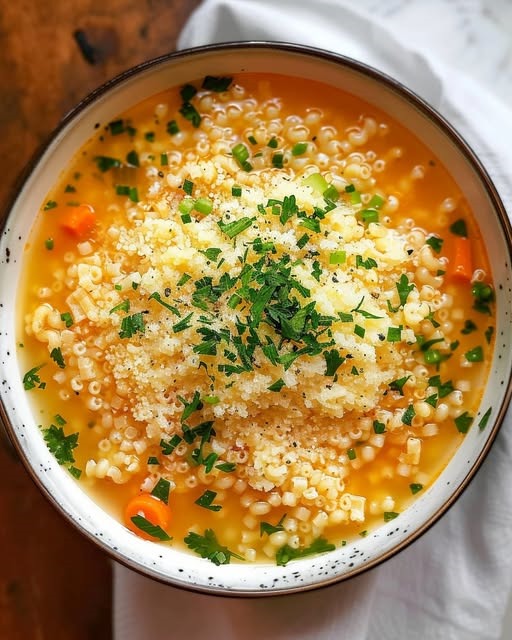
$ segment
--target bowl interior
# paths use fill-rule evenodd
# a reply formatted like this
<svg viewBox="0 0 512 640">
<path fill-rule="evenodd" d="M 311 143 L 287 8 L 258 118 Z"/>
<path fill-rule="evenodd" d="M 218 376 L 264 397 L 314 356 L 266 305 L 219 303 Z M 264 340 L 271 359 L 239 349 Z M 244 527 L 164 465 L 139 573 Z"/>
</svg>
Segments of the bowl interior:
<svg viewBox="0 0 512 640">
<path fill-rule="evenodd" d="M 413 540 L 443 513 L 461 492 L 477 469 L 495 436 L 509 398 L 512 363 L 512 328 L 509 310 L 512 306 L 510 254 L 511 234 L 507 217 L 493 188 L 477 161 L 455 132 L 427 106 L 397 83 L 359 64 L 341 57 L 287 45 L 279 46 L 253 43 L 202 48 L 168 56 L 128 72 L 101 88 L 84 101 L 67 117 L 46 148 L 36 160 L 10 209 L 1 240 L 0 265 L 0 358 L 2 413 L 10 435 L 29 471 L 52 502 L 83 532 L 120 561 L 155 578 L 180 586 L 209 592 L 254 595 L 284 593 L 332 583 L 356 574 L 388 557 Z M 156 93 L 206 75 L 228 75 L 242 71 L 285 74 L 323 82 L 343 89 L 388 112 L 410 129 L 445 164 L 478 215 L 481 232 L 488 251 L 497 297 L 497 342 L 489 379 L 476 421 L 492 406 L 491 418 L 485 430 L 471 429 L 460 448 L 439 478 L 398 520 L 385 524 L 367 537 L 323 556 L 302 560 L 284 567 L 265 565 L 245 566 L 238 564 L 217 567 L 204 560 L 136 538 L 92 501 L 57 463 L 46 448 L 22 385 L 22 375 L 16 357 L 16 336 L 19 330 L 15 304 L 24 251 L 34 216 L 46 194 L 76 151 L 94 132 L 95 124 L 109 122 L 127 108 Z"/>
</svg>

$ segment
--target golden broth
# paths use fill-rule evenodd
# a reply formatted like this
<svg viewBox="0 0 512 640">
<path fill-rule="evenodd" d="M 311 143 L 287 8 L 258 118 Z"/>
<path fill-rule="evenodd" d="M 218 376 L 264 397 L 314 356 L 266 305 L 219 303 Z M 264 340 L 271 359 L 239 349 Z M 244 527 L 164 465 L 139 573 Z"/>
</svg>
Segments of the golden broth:
<svg viewBox="0 0 512 640">
<path fill-rule="evenodd" d="M 437 478 L 461 441 L 477 410 L 493 343 L 492 293 L 488 263 L 473 213 L 446 169 L 415 137 L 388 116 L 348 94 L 317 83 L 270 75 L 237 75 L 227 91 L 203 90 L 188 96 L 175 87 L 136 106 L 111 123 L 99 123 L 94 136 L 75 157 L 41 207 L 27 248 L 20 311 L 25 323 L 19 355 L 30 374 L 26 380 L 51 449 L 47 428 L 78 436 L 78 445 L 61 458 L 95 500 L 123 521 L 126 504 L 141 492 L 150 493 L 163 478 L 174 519 L 166 532 L 179 547 L 190 533 L 214 529 L 219 541 L 243 559 L 288 561 L 283 548 L 328 550 L 325 540 L 337 545 L 397 516 Z M 286 305 L 306 303 L 311 290 L 316 305 L 303 328 L 287 335 L 270 314 L 262 324 L 254 320 L 254 299 L 244 298 L 239 264 L 253 270 L 263 255 L 260 280 L 272 269 L 300 281 L 293 291 L 288 286 Z M 224 315 L 249 309 L 258 338 L 273 339 L 279 354 L 264 358 L 260 344 L 244 364 L 242 351 L 234 349 L 235 319 L 224 320 Z M 213 288 L 201 299 L 199 283 L 215 269 L 234 278 L 222 307 Z M 470 275 L 452 275 L 457 250 L 470 244 Z M 69 217 L 83 204 L 93 207 L 93 222 L 82 227 Z M 187 443 L 187 425 L 193 429 L 200 420 L 212 422 L 214 433 L 199 432 Z M 286 184 L 300 206 L 288 218 L 283 213 Z M 178 382 L 156 390 L 168 359 Z M 152 318 L 167 333 L 161 349 L 150 338 Z M 150 359 L 127 360 L 129 340 Z M 364 381 L 368 397 L 350 392 L 358 376 Z M 285 367 L 285 358 L 309 346 L 312 351 Z M 197 391 L 203 406 L 182 417 Z M 235 232 L 229 224 L 249 217 L 256 222 Z M 343 305 L 355 290 L 366 292 L 359 304 Z M 268 461 L 258 443 L 264 441 L 280 463 Z M 209 348 L 206 333 L 212 325 L 220 331 Z M 225 367 L 234 362 L 247 369 L 227 375 Z M 173 435 L 180 439 L 173 452 L 164 453 Z M 176 329 L 189 312 L 195 325 Z M 331 188 L 327 198 L 319 187 L 321 176 Z M 168 239 L 161 240 L 167 218 L 172 228 Z M 146 391 L 161 404 L 143 404 Z M 312 334 L 323 347 L 313 353 Z M 406 374 L 386 379 L 387 370 Z M 194 273 L 183 285 L 178 275 Z M 275 301 L 272 292 L 261 314 Z M 278 262 L 289 254 L 292 266 Z M 180 352 L 188 370 L 181 372 Z M 323 332 L 313 325 L 326 321 Z M 270 244 L 256 250 L 259 240 Z"/>
</svg>

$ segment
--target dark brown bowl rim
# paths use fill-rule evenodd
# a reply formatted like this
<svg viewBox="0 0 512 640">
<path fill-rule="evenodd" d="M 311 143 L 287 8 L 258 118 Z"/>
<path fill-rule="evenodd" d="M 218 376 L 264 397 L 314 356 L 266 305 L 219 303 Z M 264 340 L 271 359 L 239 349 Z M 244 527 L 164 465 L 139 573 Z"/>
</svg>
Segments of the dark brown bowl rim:
<svg viewBox="0 0 512 640">
<path fill-rule="evenodd" d="M 67 113 L 46 139 L 36 150 L 15 183 L 2 211 L 0 233 L 4 233 L 11 212 L 25 184 L 37 166 L 41 157 L 60 133 L 81 113 L 91 104 L 117 86 L 147 70 L 168 62 L 211 52 L 232 51 L 239 54 L 243 50 L 274 50 L 299 54 L 341 65 L 385 85 L 434 122 L 437 126 L 451 141 L 480 178 L 487 194 L 496 212 L 506 240 L 510 258 L 512 254 L 512 228 L 503 203 L 487 171 L 463 136 L 435 109 L 417 94 L 400 82 L 378 69 L 349 57 L 316 47 L 285 42 L 251 41 L 234 41 L 189 48 L 161 55 L 129 68 L 100 85 L 81 100 Z M 452 507 L 468 486 L 490 451 L 503 422 L 512 394 L 512 371 L 508 378 L 503 401 L 495 418 L 493 427 L 481 451 L 459 486 L 433 515 L 399 544 L 361 567 L 340 575 L 336 575 L 321 582 L 274 590 L 237 591 L 223 590 L 174 581 L 128 558 L 74 521 L 45 485 L 39 476 L 26 459 L 0 396 L 0 419 L 4 426 L 10 441 L 34 483 L 56 509 L 79 533 L 99 547 L 112 559 L 143 576 L 165 584 L 194 592 L 221 597 L 255 597 L 291 595 L 327 587 L 347 580 L 374 568 L 393 557 L 417 540 L 428 530 Z"/>
</svg>

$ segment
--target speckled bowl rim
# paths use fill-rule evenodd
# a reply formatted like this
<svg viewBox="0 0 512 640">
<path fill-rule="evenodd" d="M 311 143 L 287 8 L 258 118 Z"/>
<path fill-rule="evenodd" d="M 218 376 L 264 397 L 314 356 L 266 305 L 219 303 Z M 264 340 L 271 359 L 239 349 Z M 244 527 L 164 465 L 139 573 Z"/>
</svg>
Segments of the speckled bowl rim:
<svg viewBox="0 0 512 640">
<path fill-rule="evenodd" d="M 346 580 L 378 565 L 392 557 L 415 541 L 433 525 L 458 499 L 475 475 L 488 453 L 499 431 L 512 394 L 511 366 L 501 397 L 499 407 L 477 456 L 467 462 L 468 466 L 457 486 L 437 509 L 412 531 L 403 530 L 400 542 L 381 553 L 370 554 L 353 568 L 340 558 L 340 549 L 311 559 L 297 561 L 278 568 L 272 565 L 260 565 L 244 566 L 245 572 L 256 575 L 248 589 L 224 582 L 221 574 L 233 566 L 217 568 L 205 560 L 195 559 L 199 572 L 211 577 L 202 582 L 190 579 L 185 570 L 179 569 L 184 575 L 171 577 L 128 556 L 100 533 L 89 530 L 60 501 L 61 496 L 50 489 L 43 473 L 32 466 L 22 445 L 15 423 L 14 409 L 9 410 L 5 404 L 7 380 L 3 380 L 0 389 L 0 415 L 10 440 L 32 479 L 53 506 L 85 536 L 119 563 L 146 576 L 171 585 L 199 592 L 224 596 L 255 596 L 292 594 L 327 586 Z M 153 68 L 170 63 L 184 61 L 194 56 L 223 52 L 235 55 L 257 51 L 288 53 L 342 66 L 371 81 L 381 84 L 430 120 L 458 151 L 480 182 L 495 214 L 507 251 L 507 273 L 511 271 L 512 229 L 503 204 L 487 172 L 471 148 L 449 122 L 420 97 L 396 80 L 369 66 L 347 57 L 320 49 L 296 44 L 258 41 L 218 43 L 217 44 L 193 48 L 160 56 L 129 69 L 98 87 L 81 101 L 65 116 L 46 141 L 36 152 L 17 182 L 2 216 L 1 239 L 8 235 L 10 216 L 25 185 L 54 141 L 79 115 L 114 88 Z M 366 538 L 350 546 L 350 556 L 344 556 L 347 561 L 365 553 Z M 381 537 L 398 533 L 400 528 L 392 522 L 380 527 Z M 120 535 L 124 527 L 110 523 L 109 527 Z M 9 263 L 7 252 L 0 256 L 0 265 Z M 5 311 L 0 292 L 0 319 Z M 300 581 L 300 575 L 309 574 L 309 580 Z M 6 335 L 0 323 L 0 338 Z M 275 577 L 285 573 L 284 582 Z M 139 545 L 149 544 L 154 547 L 159 545 L 137 541 Z M 8 362 L 0 362 L 4 372 Z M 176 556 L 189 556 L 181 552 L 175 552 Z M 345 570 L 339 570 L 342 564 L 349 565 Z M 66 473 L 57 466 L 56 473 Z M 147 548 L 141 547 L 143 557 Z M 5 355 L 0 348 L 0 355 L 3 359 Z M 414 505 L 421 503 L 421 497 Z"/>
</svg>

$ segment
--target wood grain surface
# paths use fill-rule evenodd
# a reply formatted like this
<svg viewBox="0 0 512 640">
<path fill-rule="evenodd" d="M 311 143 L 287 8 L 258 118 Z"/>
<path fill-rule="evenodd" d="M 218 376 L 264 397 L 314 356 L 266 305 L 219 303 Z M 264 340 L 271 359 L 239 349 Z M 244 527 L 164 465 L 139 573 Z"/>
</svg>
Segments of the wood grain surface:
<svg viewBox="0 0 512 640">
<path fill-rule="evenodd" d="M 24 165 L 67 111 L 95 87 L 131 66 L 175 49 L 177 36 L 190 13 L 199 4 L 199 0 L 14 0 L 0 0 L 0 204 L 4 216 L 4 206 L 16 180 Z M 33 484 L 23 466 L 0 437 L 0 640 L 107 640 L 112 637 L 111 618 L 111 576 L 110 561 L 56 512 Z"/>
</svg>

